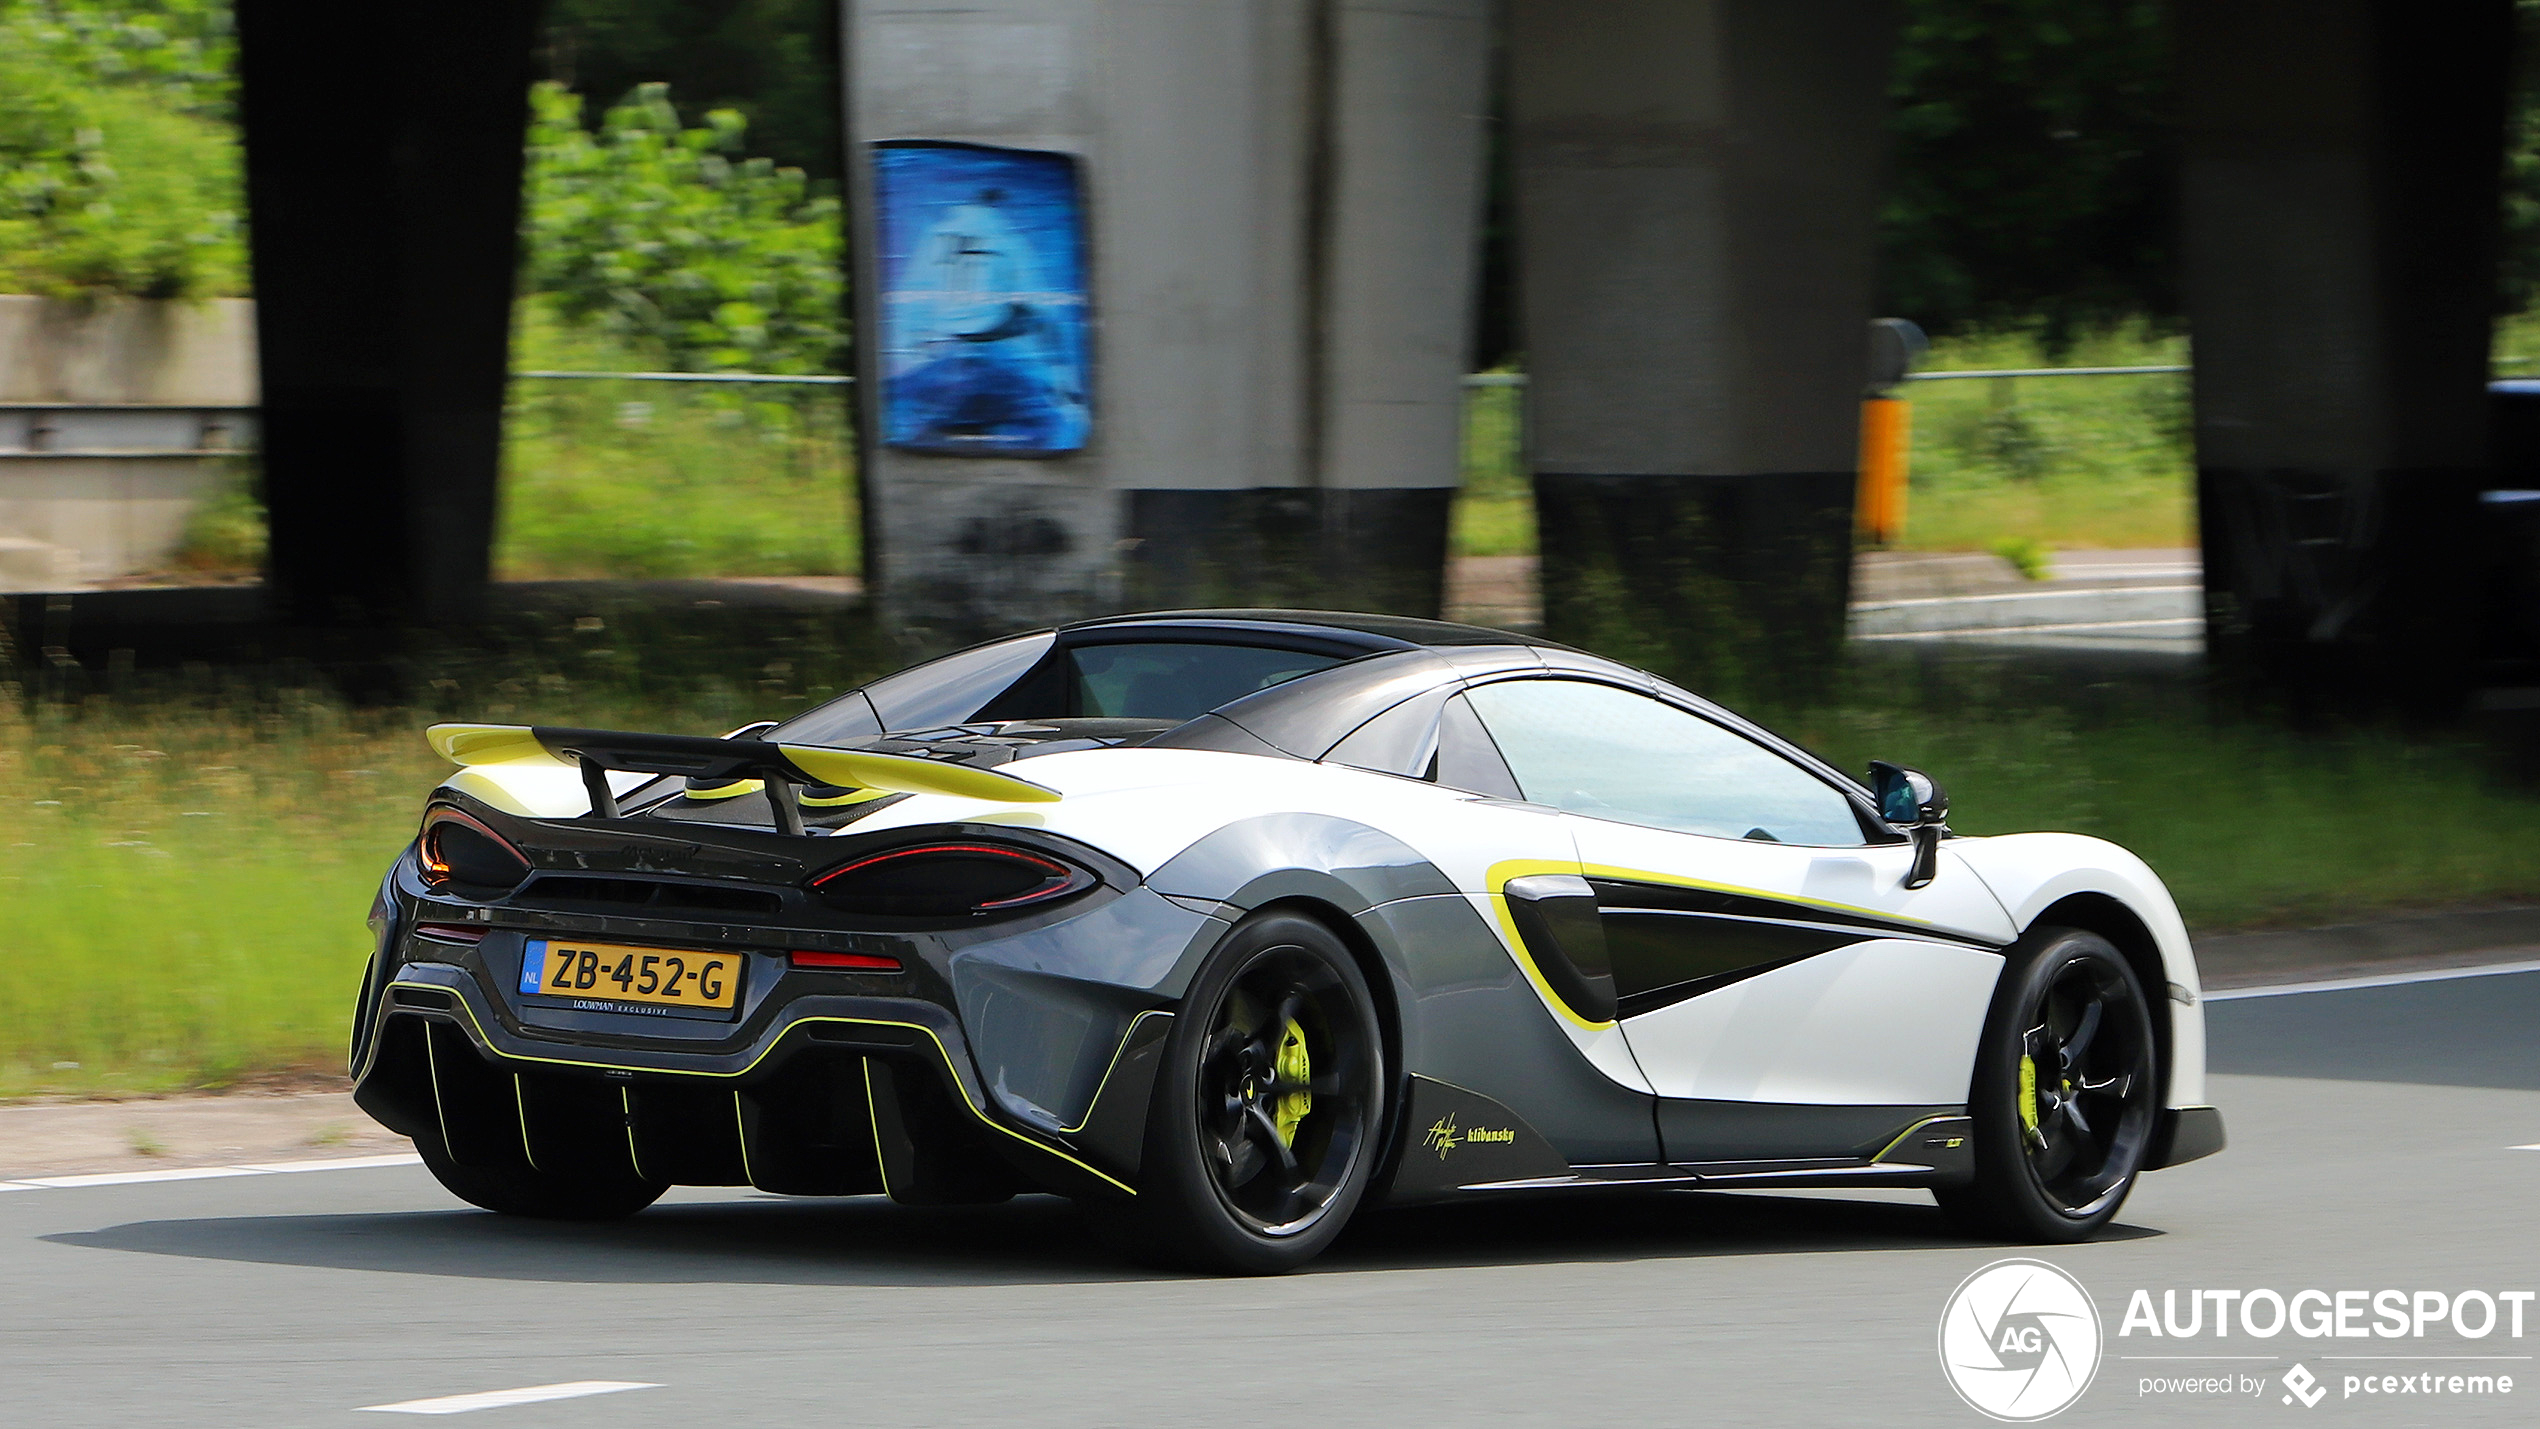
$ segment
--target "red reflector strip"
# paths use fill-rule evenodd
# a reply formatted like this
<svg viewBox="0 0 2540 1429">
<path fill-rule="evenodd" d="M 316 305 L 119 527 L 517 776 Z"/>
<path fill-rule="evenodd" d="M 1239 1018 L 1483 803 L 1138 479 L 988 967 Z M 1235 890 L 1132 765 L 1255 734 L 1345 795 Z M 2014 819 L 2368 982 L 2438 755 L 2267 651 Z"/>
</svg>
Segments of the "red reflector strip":
<svg viewBox="0 0 2540 1429">
<path fill-rule="evenodd" d="M 898 972 L 903 967 L 899 959 L 887 956 L 858 953 L 796 950 L 789 952 L 790 964 L 796 968 L 811 969 L 883 972 Z"/>
<path fill-rule="evenodd" d="M 472 944 L 481 942 L 490 930 L 483 926 L 436 923 L 420 923 L 413 931 L 419 936 L 448 941 Z"/>
</svg>

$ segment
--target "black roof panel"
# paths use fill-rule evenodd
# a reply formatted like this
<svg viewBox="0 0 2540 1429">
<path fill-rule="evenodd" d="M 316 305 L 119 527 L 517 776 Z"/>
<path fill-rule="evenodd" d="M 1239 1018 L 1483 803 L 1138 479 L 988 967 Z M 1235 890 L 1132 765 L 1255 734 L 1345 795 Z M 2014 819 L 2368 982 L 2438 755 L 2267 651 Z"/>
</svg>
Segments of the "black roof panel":
<svg viewBox="0 0 2540 1429">
<path fill-rule="evenodd" d="M 1471 625 L 1405 616 L 1295 609 L 1259 608 L 1231 608 L 1142 612 L 1088 620 L 1061 627 L 1063 631 L 1148 622 L 1216 622 L 1323 627 L 1372 635 L 1425 647 L 1485 645 L 1522 645 L 1558 649 L 1572 648 L 1542 638 Z"/>
</svg>

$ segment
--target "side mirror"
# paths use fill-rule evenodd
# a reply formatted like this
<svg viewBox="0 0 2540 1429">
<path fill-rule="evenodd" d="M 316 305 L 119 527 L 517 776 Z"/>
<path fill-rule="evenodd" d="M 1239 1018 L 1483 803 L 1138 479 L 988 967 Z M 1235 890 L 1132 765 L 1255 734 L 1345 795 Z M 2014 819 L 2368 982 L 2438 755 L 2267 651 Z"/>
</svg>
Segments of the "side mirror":
<svg viewBox="0 0 2540 1429">
<path fill-rule="evenodd" d="M 1915 847 L 1915 856 L 1903 885 L 1915 890 L 1928 885 L 1936 878 L 1938 842 L 1945 831 L 1949 805 L 1945 790 L 1928 773 L 1884 761 L 1872 761 L 1870 768 L 1872 791 L 1882 818 L 1890 824 L 1907 831 Z"/>
</svg>

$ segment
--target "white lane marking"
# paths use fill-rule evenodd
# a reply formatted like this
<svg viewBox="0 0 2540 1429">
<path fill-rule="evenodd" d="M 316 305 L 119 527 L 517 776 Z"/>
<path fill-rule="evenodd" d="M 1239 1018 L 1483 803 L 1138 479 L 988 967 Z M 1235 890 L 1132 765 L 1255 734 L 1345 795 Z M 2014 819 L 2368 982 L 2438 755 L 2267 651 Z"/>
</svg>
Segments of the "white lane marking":
<svg viewBox="0 0 2540 1429">
<path fill-rule="evenodd" d="M 2035 591 L 1913 598 L 1861 604 L 1851 607 L 1856 611 L 1877 611 L 1982 602 L 2012 603 L 2050 599 L 2070 599 L 2076 592 L 2069 590 L 2041 590 Z M 2202 585 L 2125 587 L 2125 594 L 2202 594 Z"/>
<path fill-rule="evenodd" d="M 257 1174 L 283 1174 L 318 1171 L 362 1169 L 422 1164 L 420 1156 L 412 1151 L 351 1158 L 329 1158 L 282 1162 L 246 1164 L 238 1169 Z"/>
<path fill-rule="evenodd" d="M 597 1380 L 570 1382 L 416 1400 L 362 1407 L 358 1412 L 385 1412 L 432 1415 L 441 1415 L 664 1386 L 655 1383 Z"/>
<path fill-rule="evenodd" d="M 2470 978 L 2540 972 L 2540 959 L 2479 966 L 2428 970 L 2416 972 L 2285 984 L 2280 985 L 2204 992 L 2203 999 L 2209 1002 L 2263 997 L 2374 988 Z"/>
<path fill-rule="evenodd" d="M 41 1188 L 63 1189 L 95 1186 L 133 1184 L 223 1178 L 258 1174 L 238 1167 L 199 1167 L 116 1173 L 87 1174 L 52 1177 L 27 1178 L 25 1184 Z"/>
<path fill-rule="evenodd" d="M 0 1191 L 43 1189 L 67 1189 L 320 1171 L 361 1169 L 422 1164 L 420 1156 L 411 1152 L 349 1158 L 332 1158 L 256 1164 L 28 1178 L 0 1183 Z"/>
<path fill-rule="evenodd" d="M 2134 630 L 2174 630 L 2201 629 L 2206 622 L 2194 617 L 2009 626 L 1977 626 L 1927 630 L 1851 634 L 1849 638 L 1858 641 L 1890 641 L 1944 637 L 1986 637 L 2037 634 L 2079 633 Z"/>
<path fill-rule="evenodd" d="M 2540 1144 L 2530 1144 L 2507 1147 L 2506 1149 L 2540 1152 Z"/>
</svg>

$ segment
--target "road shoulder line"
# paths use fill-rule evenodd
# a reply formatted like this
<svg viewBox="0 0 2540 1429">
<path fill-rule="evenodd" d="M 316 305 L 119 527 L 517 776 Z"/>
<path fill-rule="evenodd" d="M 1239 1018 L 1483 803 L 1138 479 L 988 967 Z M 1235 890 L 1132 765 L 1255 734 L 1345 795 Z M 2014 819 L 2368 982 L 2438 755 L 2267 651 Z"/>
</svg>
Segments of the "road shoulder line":
<svg viewBox="0 0 2540 1429">
<path fill-rule="evenodd" d="M 323 1171 L 366 1169 L 422 1164 L 420 1156 L 412 1152 L 347 1158 L 342 1157 L 230 1166 L 216 1166 L 26 1178 L 0 1182 L 0 1192 L 45 1189 L 70 1189 Z"/>
<path fill-rule="evenodd" d="M 2207 1003 L 2263 997 L 2369 989 L 2470 978 L 2540 972 L 2540 959 L 2502 963 L 2278 984 L 2209 991 L 2202 996 Z"/>
</svg>

